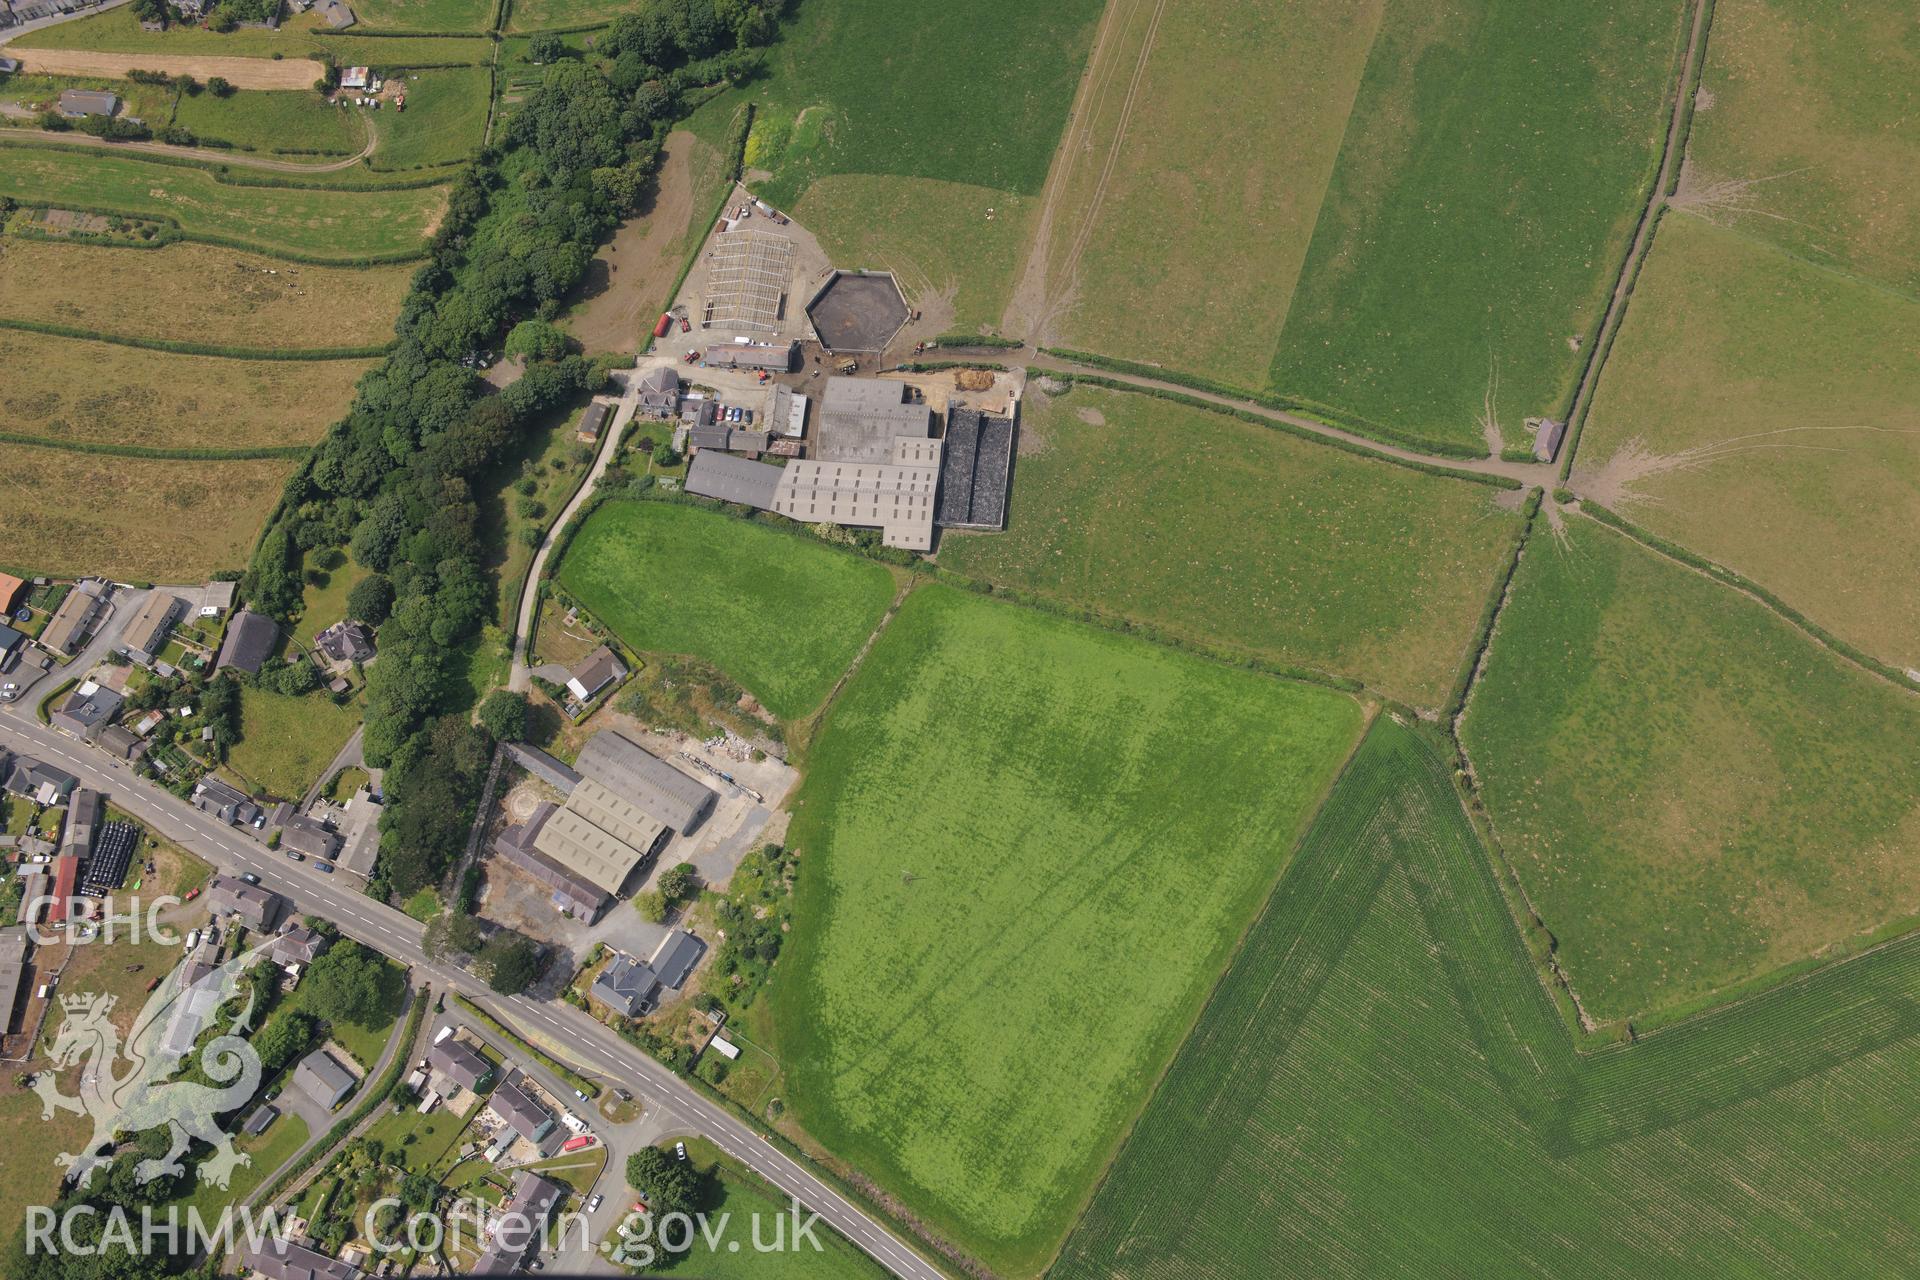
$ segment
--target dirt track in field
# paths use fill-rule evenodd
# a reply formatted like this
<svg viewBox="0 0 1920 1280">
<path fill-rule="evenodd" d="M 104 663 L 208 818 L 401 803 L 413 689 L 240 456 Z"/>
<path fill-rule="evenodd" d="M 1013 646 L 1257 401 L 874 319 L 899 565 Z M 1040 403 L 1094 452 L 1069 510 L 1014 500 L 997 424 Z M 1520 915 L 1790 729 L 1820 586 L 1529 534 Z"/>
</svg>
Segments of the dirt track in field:
<svg viewBox="0 0 1920 1280">
<path fill-rule="evenodd" d="M 591 264 L 579 298 L 562 327 L 581 341 L 587 355 L 638 351 L 642 333 L 658 317 L 658 309 L 673 301 L 667 296 L 681 265 L 682 256 L 671 250 L 694 219 L 692 153 L 699 140 L 684 129 L 668 135 L 653 195 L 644 211 L 626 220 Z"/>
<path fill-rule="evenodd" d="M 319 64 L 302 58 L 272 59 L 266 58 L 119 53 L 48 49 L 14 49 L 11 55 L 21 61 L 24 71 L 52 75 L 95 76 L 124 79 L 128 71 L 136 69 L 162 72 L 171 75 L 188 74 L 202 81 L 218 75 L 240 89 L 297 90 L 311 88 L 320 76 Z"/>
</svg>

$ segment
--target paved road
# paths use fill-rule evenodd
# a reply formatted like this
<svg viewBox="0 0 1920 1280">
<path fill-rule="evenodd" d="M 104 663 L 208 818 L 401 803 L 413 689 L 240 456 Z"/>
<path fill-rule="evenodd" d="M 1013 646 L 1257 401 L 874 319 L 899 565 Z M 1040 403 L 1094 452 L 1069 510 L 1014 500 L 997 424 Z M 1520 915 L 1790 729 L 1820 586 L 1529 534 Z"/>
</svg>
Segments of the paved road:
<svg viewBox="0 0 1920 1280">
<path fill-rule="evenodd" d="M 638 369 L 613 375 L 628 379 L 612 420 L 605 429 L 600 449 L 591 469 L 574 495 L 550 526 L 546 537 L 536 552 L 526 578 L 518 608 L 508 689 L 523 693 L 531 688 L 531 673 L 527 664 L 528 646 L 538 602 L 538 589 L 550 551 L 559 533 L 587 501 L 617 451 L 621 435 L 636 413 L 639 381 L 643 371 Z"/>
<path fill-rule="evenodd" d="M 294 863 L 131 773 L 124 764 L 55 732 L 17 711 L 0 714 L 0 745 L 50 760 L 80 778 L 82 785 L 110 792 L 115 804 L 228 873 L 254 872 L 299 912 L 324 916 L 349 935 L 414 968 L 416 982 L 429 982 L 437 991 L 462 993 L 527 1038 L 588 1075 L 617 1083 L 651 1098 L 803 1205 L 902 1280 L 941 1280 L 942 1273 L 869 1216 L 730 1113 L 704 1098 L 662 1065 L 585 1012 L 565 1004 L 499 997 L 470 973 L 428 960 L 421 946 L 423 926 L 401 912 L 359 893 L 354 879 L 320 873 L 311 862 Z"/>
</svg>

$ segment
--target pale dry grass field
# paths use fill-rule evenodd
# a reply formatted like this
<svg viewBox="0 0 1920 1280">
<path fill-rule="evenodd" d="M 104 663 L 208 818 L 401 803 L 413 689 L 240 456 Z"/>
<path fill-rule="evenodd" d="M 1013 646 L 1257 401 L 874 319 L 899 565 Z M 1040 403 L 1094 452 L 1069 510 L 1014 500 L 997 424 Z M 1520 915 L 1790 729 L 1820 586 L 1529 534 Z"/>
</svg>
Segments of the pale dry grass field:
<svg viewBox="0 0 1920 1280">
<path fill-rule="evenodd" d="M 0 363 L 8 371 L 0 383 L 0 432 L 63 441 L 130 445 L 148 448 L 238 448 L 308 444 L 316 440 L 350 405 L 355 381 L 376 362 L 371 360 L 255 361 L 173 354 L 13 330 L 0 330 Z"/>
<path fill-rule="evenodd" d="M 278 499 L 286 478 L 298 463 L 291 459 L 208 462 L 109 457 L 9 443 L 5 448 L 8 464 L 0 478 L 0 542 L 7 562 L 43 573 L 92 573 L 130 581 L 187 582 L 204 580 L 212 571 L 244 569 L 265 516 Z"/>
<path fill-rule="evenodd" d="M 354 268 L 294 264 L 252 253 L 194 243 L 176 243 L 156 250 L 8 239 L 0 240 L 0 316 L 61 324 L 116 335 L 265 348 L 319 348 L 386 342 L 415 267 L 407 264 Z"/>
</svg>

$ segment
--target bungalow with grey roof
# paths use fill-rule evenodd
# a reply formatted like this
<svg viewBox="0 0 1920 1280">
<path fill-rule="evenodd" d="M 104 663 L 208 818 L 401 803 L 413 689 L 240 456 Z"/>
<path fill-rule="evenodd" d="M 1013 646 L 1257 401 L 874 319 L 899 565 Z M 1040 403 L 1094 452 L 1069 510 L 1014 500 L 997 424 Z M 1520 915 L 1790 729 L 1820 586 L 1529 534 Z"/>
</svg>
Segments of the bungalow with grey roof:
<svg viewBox="0 0 1920 1280">
<path fill-rule="evenodd" d="M 602 645 L 586 656 L 569 674 L 567 689 L 583 703 L 588 702 L 611 684 L 625 677 L 629 671 L 608 645 Z"/>
</svg>

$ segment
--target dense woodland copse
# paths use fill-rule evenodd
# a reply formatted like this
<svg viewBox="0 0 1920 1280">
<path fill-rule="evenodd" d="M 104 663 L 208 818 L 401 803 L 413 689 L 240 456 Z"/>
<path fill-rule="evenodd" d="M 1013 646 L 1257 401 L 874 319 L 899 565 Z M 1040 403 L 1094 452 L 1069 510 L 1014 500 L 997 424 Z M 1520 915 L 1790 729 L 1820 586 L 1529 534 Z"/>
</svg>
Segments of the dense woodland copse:
<svg viewBox="0 0 1920 1280">
<path fill-rule="evenodd" d="M 661 141 L 693 89 L 753 75 L 778 6 L 763 0 L 664 0 L 623 16 L 599 39 L 594 59 L 560 61 L 512 116 L 502 144 L 487 151 L 450 192 L 448 208 L 403 306 L 391 355 L 361 379 L 352 408 L 287 487 L 278 517 L 263 539 L 242 587 L 255 607 L 286 619 L 300 608 L 303 556 L 339 545 L 391 587 L 390 614 L 379 629 L 380 661 L 369 668 L 365 747 L 369 763 L 388 770 L 381 861 L 370 891 L 405 895 L 437 880 L 458 854 L 487 765 L 491 735 L 468 722 L 459 670 L 501 587 L 484 570 L 479 478 L 542 418 L 605 382 L 605 368 L 576 355 L 542 348 L 513 385 L 495 395 L 461 360 L 471 352 L 499 345 L 518 321 L 551 318 L 584 275 L 596 247 L 645 195 L 657 165 Z"/>
</svg>

